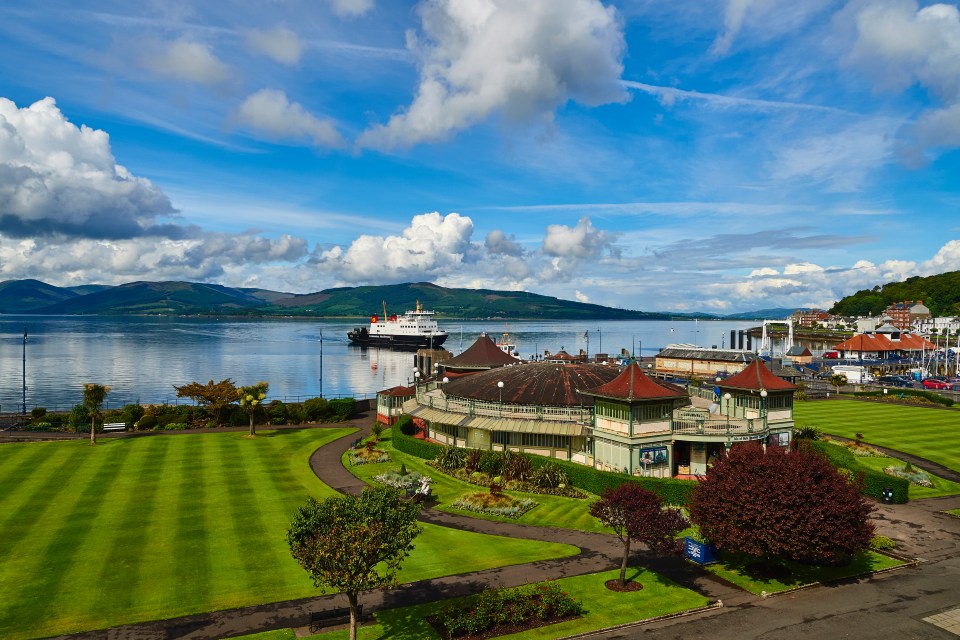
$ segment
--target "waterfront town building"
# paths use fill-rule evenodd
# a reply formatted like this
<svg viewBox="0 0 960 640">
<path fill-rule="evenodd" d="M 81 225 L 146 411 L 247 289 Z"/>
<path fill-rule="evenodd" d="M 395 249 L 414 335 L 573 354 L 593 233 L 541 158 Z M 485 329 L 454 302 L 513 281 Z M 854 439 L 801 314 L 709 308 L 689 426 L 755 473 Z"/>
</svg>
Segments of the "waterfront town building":
<svg viewBox="0 0 960 640">
<path fill-rule="evenodd" d="M 834 347 L 839 353 L 841 358 L 848 358 L 874 360 L 894 360 L 919 356 L 924 353 L 936 348 L 934 344 L 921 336 L 900 330 L 889 324 L 877 328 L 874 332 L 857 334 Z"/>
<path fill-rule="evenodd" d="M 797 309 L 790 317 L 797 326 L 804 328 L 812 328 L 816 326 L 820 326 L 830 322 L 833 318 L 833 315 L 826 311 L 818 309 Z"/>
<path fill-rule="evenodd" d="M 788 446 L 793 428 L 793 396 L 797 386 L 773 374 L 761 360 L 754 358 L 725 379 L 712 372 L 709 386 L 686 388 L 651 377 L 637 362 L 631 361 L 624 370 L 610 364 L 535 362 L 482 370 L 452 378 L 448 376 L 416 384 L 415 395 L 402 406 L 429 440 L 444 444 L 468 448 L 521 451 L 633 475 L 661 477 L 703 475 L 712 459 L 737 442 L 758 441 L 767 446 Z"/>
<path fill-rule="evenodd" d="M 905 301 L 892 304 L 884 310 L 883 315 L 890 318 L 890 324 L 902 330 L 907 330 L 911 328 L 916 321 L 926 319 L 931 317 L 930 309 L 923 304 L 921 299 L 917 301 Z"/>
<path fill-rule="evenodd" d="M 712 379 L 718 375 L 732 375 L 744 369 L 748 364 L 757 359 L 757 355 L 749 351 L 730 349 L 708 349 L 691 345 L 670 345 L 658 353 L 655 359 L 655 370 L 658 375 L 675 376 L 686 378 Z"/>
</svg>

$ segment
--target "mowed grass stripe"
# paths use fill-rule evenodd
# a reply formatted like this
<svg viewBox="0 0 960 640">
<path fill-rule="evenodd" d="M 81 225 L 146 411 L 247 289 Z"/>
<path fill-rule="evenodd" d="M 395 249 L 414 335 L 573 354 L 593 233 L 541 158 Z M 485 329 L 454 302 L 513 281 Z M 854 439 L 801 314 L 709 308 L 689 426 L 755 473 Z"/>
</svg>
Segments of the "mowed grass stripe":
<svg viewBox="0 0 960 640">
<path fill-rule="evenodd" d="M 97 581 L 100 589 L 94 606 L 100 611 L 110 612 L 134 610 L 142 606 L 144 601 L 154 589 L 155 575 L 144 575 L 142 558 L 148 557 L 152 536 L 155 526 L 153 519 L 163 480 L 164 463 L 171 448 L 157 438 L 146 438 L 129 445 L 131 464 L 124 468 L 130 481 L 124 484 L 125 500 L 119 509 L 107 543 L 110 553 L 104 555 Z M 108 618 L 108 623 L 115 623 L 116 618 Z"/>
<path fill-rule="evenodd" d="M 795 403 L 794 414 L 796 424 L 818 426 L 824 433 L 853 439 L 857 433 L 862 433 L 866 442 L 919 456 L 943 465 L 954 470 L 960 471 L 960 438 L 957 433 L 960 426 L 960 411 L 856 401 L 852 400 L 833 400 L 800 402 Z"/>
<path fill-rule="evenodd" d="M 45 517 L 24 536 L 30 548 L 21 550 L 28 566 L 24 567 L 16 559 L 11 562 L 21 579 L 30 578 L 15 585 L 0 580 L 4 593 L 0 599 L 8 605 L 0 610 L 0 637 L 16 637 L 14 630 L 28 628 L 38 620 L 47 620 L 53 631 L 59 630 L 62 621 L 67 620 L 72 625 L 82 614 L 83 608 L 71 615 L 77 608 L 77 602 L 83 603 L 85 589 L 90 589 L 89 579 L 71 583 L 65 579 L 77 564 L 88 560 L 77 552 L 93 530 L 103 504 L 103 485 L 115 481 L 121 467 L 111 457 L 108 447 L 92 447 L 82 442 L 70 443 L 81 453 L 76 463 L 67 467 L 66 476 L 51 472 L 51 479 L 59 481 L 61 492 L 49 507 L 58 517 Z"/>
<path fill-rule="evenodd" d="M 251 439 L 244 439 L 239 445 L 246 450 L 243 455 L 246 464 L 240 467 L 237 474 L 237 488 L 243 490 L 234 494 L 235 500 L 242 505 L 242 510 L 237 514 L 254 533 L 248 540 L 253 548 L 244 555 L 247 578 L 252 581 L 252 585 L 262 585 L 271 575 L 284 573 L 287 568 L 281 560 L 287 550 L 285 541 L 286 521 L 289 517 L 270 507 L 280 499 L 276 488 L 271 482 L 277 466 L 287 466 L 276 460 L 269 465 L 263 463 L 265 452 L 271 448 L 270 439 L 259 437 Z M 258 482 L 251 482 L 250 477 L 256 477 Z"/>
<path fill-rule="evenodd" d="M 32 482 L 42 481 L 42 476 L 38 476 L 35 472 L 37 468 L 51 456 L 55 456 L 61 453 L 64 449 L 39 446 L 32 448 L 0 445 L 0 486 L 21 489 L 28 486 Z M 18 491 L 7 491 L 0 494 L 0 513 L 7 508 L 7 503 L 15 497 L 22 497 L 22 493 Z"/>
<path fill-rule="evenodd" d="M 87 452 L 77 443 L 70 443 L 71 448 L 56 448 L 40 445 L 40 455 L 29 456 L 33 466 L 29 477 L 16 484 L 5 484 L 7 494 L 12 495 L 0 508 L 0 531 L 12 530 L 9 537 L 18 539 L 27 534 L 34 522 L 41 518 L 46 510 L 53 507 L 56 500 L 60 497 L 64 486 L 80 468 Z M 0 559 L 5 549 L 9 551 L 8 547 L 0 546 Z"/>
<path fill-rule="evenodd" d="M 207 499 L 207 489 L 211 464 L 207 448 L 213 448 L 213 441 L 205 435 L 179 437 L 183 442 L 180 448 L 180 463 L 178 471 L 176 517 L 173 523 L 173 538 L 176 551 L 172 560 L 174 587 L 174 594 L 180 606 L 207 600 L 212 570 L 208 557 L 210 530 L 213 524 L 208 517 L 210 505 Z"/>
</svg>

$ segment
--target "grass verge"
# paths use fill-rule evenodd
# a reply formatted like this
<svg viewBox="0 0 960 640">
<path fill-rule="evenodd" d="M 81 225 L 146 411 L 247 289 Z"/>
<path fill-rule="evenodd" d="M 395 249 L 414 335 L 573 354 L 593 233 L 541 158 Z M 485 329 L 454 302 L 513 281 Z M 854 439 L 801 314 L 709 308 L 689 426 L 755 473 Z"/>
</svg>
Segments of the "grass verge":
<svg viewBox="0 0 960 640">
<path fill-rule="evenodd" d="M 705 569 L 739 587 L 756 595 L 760 595 L 764 592 L 772 594 L 810 584 L 829 582 L 903 565 L 904 562 L 877 552 L 867 550 L 860 553 L 848 565 L 837 567 L 819 567 L 781 559 L 776 562 L 790 569 L 790 577 L 782 580 L 772 578 L 766 579 L 752 577 L 746 568 L 757 559 L 741 554 L 723 553 L 723 562 L 707 565 Z"/>
<path fill-rule="evenodd" d="M 853 439 L 858 432 L 863 434 L 865 442 L 918 456 L 938 463 L 956 471 L 960 471 L 960 438 L 956 437 L 958 411 L 845 400 L 795 402 L 794 417 L 796 425 L 818 426 L 824 433 Z"/>
<path fill-rule="evenodd" d="M 635 592 L 619 593 L 608 590 L 604 585 L 605 581 L 619 577 L 619 570 L 556 580 L 564 590 L 583 602 L 585 610 L 584 617 L 497 638 L 553 639 L 706 606 L 710 601 L 703 596 L 678 585 L 655 573 L 639 568 L 630 568 L 627 578 L 643 583 L 644 589 Z M 451 601 L 446 601 L 382 611 L 374 614 L 375 623 L 358 629 L 358 640 L 393 640 L 436 639 L 441 638 L 424 618 Z M 338 630 L 312 636 L 325 640 L 341 640 L 348 637 L 348 630 Z"/>
<path fill-rule="evenodd" d="M 349 432 L 350 428 L 263 431 L 253 440 L 242 433 L 179 434 L 103 440 L 93 448 L 84 441 L 0 445 L 0 540 L 0 629 L 3 639 L 33 638 L 317 595 L 308 576 L 291 557 L 284 535 L 294 512 L 310 495 L 320 499 L 334 494 L 309 468 L 308 459 L 315 449 Z M 426 525 L 399 578 L 410 581 L 576 554 L 576 547 L 489 536 Z"/>
<path fill-rule="evenodd" d="M 451 506 L 460 497 L 483 490 L 483 488 L 457 479 L 425 464 L 424 460 L 398 451 L 392 447 L 389 432 L 385 432 L 377 446 L 389 453 L 389 462 L 350 466 L 345 453 L 343 462 L 350 472 L 366 482 L 373 483 L 373 477 L 388 470 L 397 470 L 403 463 L 409 471 L 415 471 L 433 478 L 432 492 L 437 501 L 436 508 L 451 513 L 490 520 L 593 532 L 605 532 L 604 528 L 597 519 L 589 514 L 590 505 L 595 498 L 578 499 L 513 491 L 503 491 L 508 495 L 522 499 L 531 499 L 539 504 L 531 510 L 515 519 L 457 509 Z"/>
</svg>

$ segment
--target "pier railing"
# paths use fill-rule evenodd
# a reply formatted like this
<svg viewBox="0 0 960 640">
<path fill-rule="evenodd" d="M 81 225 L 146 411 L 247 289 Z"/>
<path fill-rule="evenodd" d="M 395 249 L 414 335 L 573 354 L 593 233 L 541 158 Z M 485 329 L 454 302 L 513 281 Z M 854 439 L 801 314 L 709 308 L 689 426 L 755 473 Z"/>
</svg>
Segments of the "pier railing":
<svg viewBox="0 0 960 640">
<path fill-rule="evenodd" d="M 687 420 L 675 418 L 673 422 L 673 435 L 735 436 L 747 436 L 754 435 L 759 436 L 765 434 L 767 430 L 763 419 L 723 418 L 713 418 L 705 420 Z"/>
</svg>

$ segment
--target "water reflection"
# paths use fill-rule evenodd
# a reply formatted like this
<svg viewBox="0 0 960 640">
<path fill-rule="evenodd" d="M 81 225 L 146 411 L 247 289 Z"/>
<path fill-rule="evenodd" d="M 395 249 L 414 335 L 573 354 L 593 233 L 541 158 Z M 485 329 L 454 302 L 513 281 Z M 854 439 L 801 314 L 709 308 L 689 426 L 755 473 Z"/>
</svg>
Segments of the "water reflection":
<svg viewBox="0 0 960 640">
<path fill-rule="evenodd" d="M 369 397 L 381 389 L 412 381 L 413 353 L 351 346 L 345 335 L 357 321 L 165 318 L 159 317 L 137 318 L 0 316 L 0 405 L 7 412 L 21 403 L 21 362 L 24 326 L 28 328 L 26 383 L 28 407 L 66 408 L 80 401 L 85 381 L 110 385 L 109 407 L 130 402 L 175 402 L 174 384 L 231 378 L 240 385 L 268 380 L 271 397 L 294 399 L 321 395 L 320 334 L 324 335 L 322 385 L 323 395 Z M 757 323 L 724 321 L 540 321 L 503 323 L 441 319 L 439 324 L 451 334 L 444 346 L 456 354 L 470 346 L 482 331 L 498 339 L 506 328 L 523 358 L 563 349 L 575 355 L 582 349 L 616 354 L 625 349 L 650 356 L 672 341 L 729 347 L 729 330 L 745 329 Z"/>
</svg>

